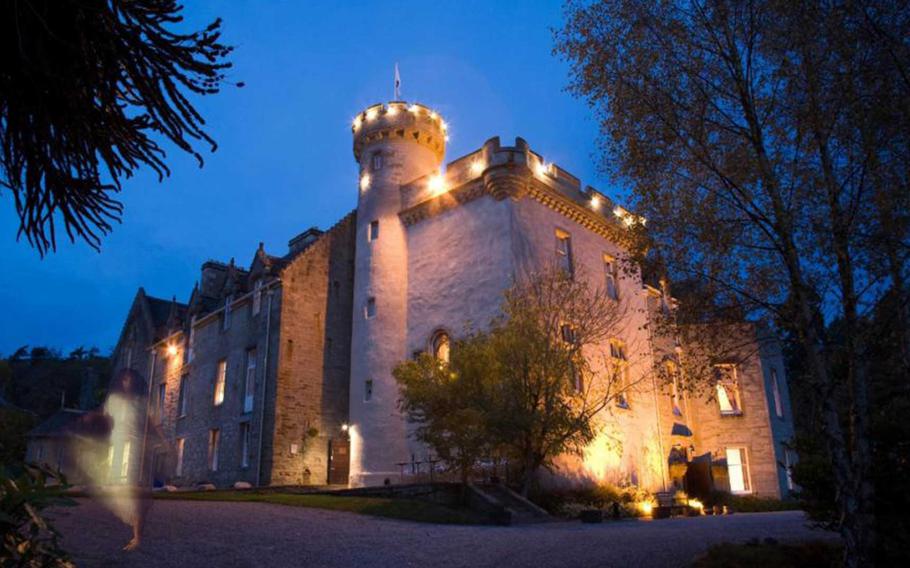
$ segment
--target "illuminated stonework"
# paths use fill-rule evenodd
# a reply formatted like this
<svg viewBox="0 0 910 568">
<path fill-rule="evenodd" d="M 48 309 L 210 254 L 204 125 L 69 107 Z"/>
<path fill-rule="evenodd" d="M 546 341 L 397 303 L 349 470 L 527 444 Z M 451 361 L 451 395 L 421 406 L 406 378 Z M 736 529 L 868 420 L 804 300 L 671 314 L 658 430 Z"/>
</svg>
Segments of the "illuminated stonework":
<svg viewBox="0 0 910 568">
<path fill-rule="evenodd" d="M 393 366 L 416 353 L 436 349 L 440 332 L 455 340 L 468 323 L 481 327 L 497 315 L 503 292 L 513 281 L 556 261 L 569 262 L 596 287 L 608 286 L 626 312 L 619 354 L 632 390 L 599 418 L 600 433 L 580 456 L 561 456 L 552 483 L 610 482 L 660 490 L 680 485 L 690 464 L 699 463 L 717 486 L 776 496 L 787 492 L 782 442 L 793 433 L 782 357 L 775 341 L 761 341 L 752 327 L 739 330 L 750 353 L 736 371 L 742 412 L 722 414 L 716 401 L 668 391 L 652 375 L 653 364 L 680 354 L 671 338 L 650 336 L 653 320 L 673 302 L 666 290 L 643 282 L 639 269 L 615 270 L 615 265 L 627 256 L 628 236 L 644 227 L 647 221 L 551 162 L 519 138 L 510 146 L 493 137 L 476 150 L 444 165 L 448 125 L 440 114 L 421 104 L 395 101 L 365 108 L 350 120 L 353 152 L 358 167 L 351 172 L 350 196 L 357 199 L 356 210 L 328 231 L 310 229 L 290 241 L 287 253 L 272 256 L 260 245 L 247 269 L 228 263 L 207 262 L 188 304 L 174 304 L 169 318 L 134 305 L 116 352 L 116 368 L 131 366 L 130 352 L 165 392 L 158 421 L 172 447 L 181 446 L 181 467 L 163 461 L 158 476 L 180 486 L 208 480 L 223 487 L 239 480 L 261 485 L 338 483 L 354 485 L 378 485 L 425 478 L 432 453 L 411 437 L 412 426 L 400 415 Z M 212 406 L 211 385 L 220 361 L 226 361 L 227 377 L 223 404 Z M 207 467 L 206 441 L 214 429 L 223 444 L 218 472 Z M 769 380 L 775 371 L 783 415 L 776 417 Z M 727 466 L 727 455 L 740 461 Z"/>
</svg>

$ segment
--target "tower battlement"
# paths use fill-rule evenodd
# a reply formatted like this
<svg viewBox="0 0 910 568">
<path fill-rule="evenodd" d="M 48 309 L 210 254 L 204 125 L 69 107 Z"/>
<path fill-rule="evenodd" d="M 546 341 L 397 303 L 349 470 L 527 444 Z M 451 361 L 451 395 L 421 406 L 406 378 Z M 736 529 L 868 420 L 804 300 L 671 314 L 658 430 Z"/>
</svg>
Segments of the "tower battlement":
<svg viewBox="0 0 910 568">
<path fill-rule="evenodd" d="M 402 101 L 393 101 L 386 104 L 378 103 L 366 108 L 354 118 L 351 127 L 354 138 L 353 145 L 354 157 L 359 163 L 364 149 L 372 143 L 397 139 L 415 142 L 429 148 L 436 154 L 437 160 L 441 162 L 445 153 L 447 124 L 437 112 L 419 103 L 409 103 Z"/>
</svg>

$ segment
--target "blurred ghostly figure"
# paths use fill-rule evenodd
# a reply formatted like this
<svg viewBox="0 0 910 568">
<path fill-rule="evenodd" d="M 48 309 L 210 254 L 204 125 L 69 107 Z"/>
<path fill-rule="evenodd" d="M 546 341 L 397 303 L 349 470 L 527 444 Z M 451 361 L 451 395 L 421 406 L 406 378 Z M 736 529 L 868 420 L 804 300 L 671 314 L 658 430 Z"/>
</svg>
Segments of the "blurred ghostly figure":
<svg viewBox="0 0 910 568">
<path fill-rule="evenodd" d="M 124 369 L 118 372 L 111 384 L 108 396 L 102 408 L 85 416 L 78 438 L 76 452 L 81 470 L 90 481 L 90 493 L 132 528 L 133 537 L 123 549 L 131 551 L 140 545 L 146 516 L 151 505 L 149 476 L 145 474 L 150 462 L 146 452 L 156 444 L 149 438 L 158 438 L 157 431 L 147 418 L 146 384 L 140 375 L 132 369 Z"/>
</svg>

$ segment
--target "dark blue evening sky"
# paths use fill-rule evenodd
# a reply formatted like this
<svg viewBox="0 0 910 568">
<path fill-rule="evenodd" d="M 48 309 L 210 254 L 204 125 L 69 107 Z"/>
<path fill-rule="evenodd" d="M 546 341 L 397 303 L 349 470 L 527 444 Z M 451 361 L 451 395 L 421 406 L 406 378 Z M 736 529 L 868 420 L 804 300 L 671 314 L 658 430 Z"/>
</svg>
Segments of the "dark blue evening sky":
<svg viewBox="0 0 910 568">
<path fill-rule="evenodd" d="M 596 125 L 586 105 L 567 94 L 568 66 L 552 55 L 552 29 L 563 22 L 560 2 L 420 2 L 400 3 L 190 0 L 186 9 L 187 21 L 198 27 L 220 15 L 224 21 L 224 41 L 236 46 L 232 79 L 247 83 L 244 88 L 227 88 L 222 94 L 197 101 L 219 146 L 200 170 L 192 157 L 169 151 L 172 175 L 161 183 L 146 171 L 126 182 L 121 197 L 125 207 L 122 223 L 105 239 L 100 254 L 81 243 L 58 243 L 58 251 L 42 259 L 23 242 L 15 242 L 17 222 L 10 195 L 0 195 L 0 306 L 4 323 L 0 327 L 0 355 L 25 344 L 54 346 L 67 350 L 79 345 L 96 345 L 106 352 L 114 345 L 136 289 L 143 285 L 149 294 L 186 301 L 197 277 L 200 264 L 210 258 L 248 265 L 260 240 L 272 254 L 285 254 L 288 239 L 310 226 L 328 227 L 356 206 L 357 170 L 351 151 L 350 119 L 367 105 L 391 99 L 394 62 L 401 68 L 403 100 L 422 102 L 438 110 L 450 124 L 451 137 L 446 162 L 471 151 L 496 134 L 507 144 L 522 135 L 535 150 L 606 193 L 616 194 L 596 171 Z"/>
</svg>

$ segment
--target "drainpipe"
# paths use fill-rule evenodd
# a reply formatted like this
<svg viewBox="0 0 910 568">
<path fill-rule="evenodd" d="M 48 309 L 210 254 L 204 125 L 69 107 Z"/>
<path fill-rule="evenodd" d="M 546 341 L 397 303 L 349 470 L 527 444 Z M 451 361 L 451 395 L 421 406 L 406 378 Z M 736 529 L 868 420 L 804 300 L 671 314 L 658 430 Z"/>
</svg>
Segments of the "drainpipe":
<svg viewBox="0 0 910 568">
<path fill-rule="evenodd" d="M 147 440 L 149 424 L 149 410 L 152 388 L 157 357 L 157 344 L 152 346 L 151 358 L 148 383 L 147 387 L 145 411 L 144 421 L 143 438 L 141 448 L 138 482 L 141 486 L 143 480 Z"/>
<path fill-rule="evenodd" d="M 256 487 L 261 486 L 261 479 L 263 459 L 263 445 L 265 425 L 265 414 L 267 387 L 269 376 L 270 339 L 272 306 L 274 290 L 270 286 L 268 290 L 268 306 L 266 318 L 266 331 L 263 382 L 259 421 L 259 430 L 258 453 L 256 481 Z M 275 283 L 280 283 L 280 278 L 272 282 Z"/>
</svg>

